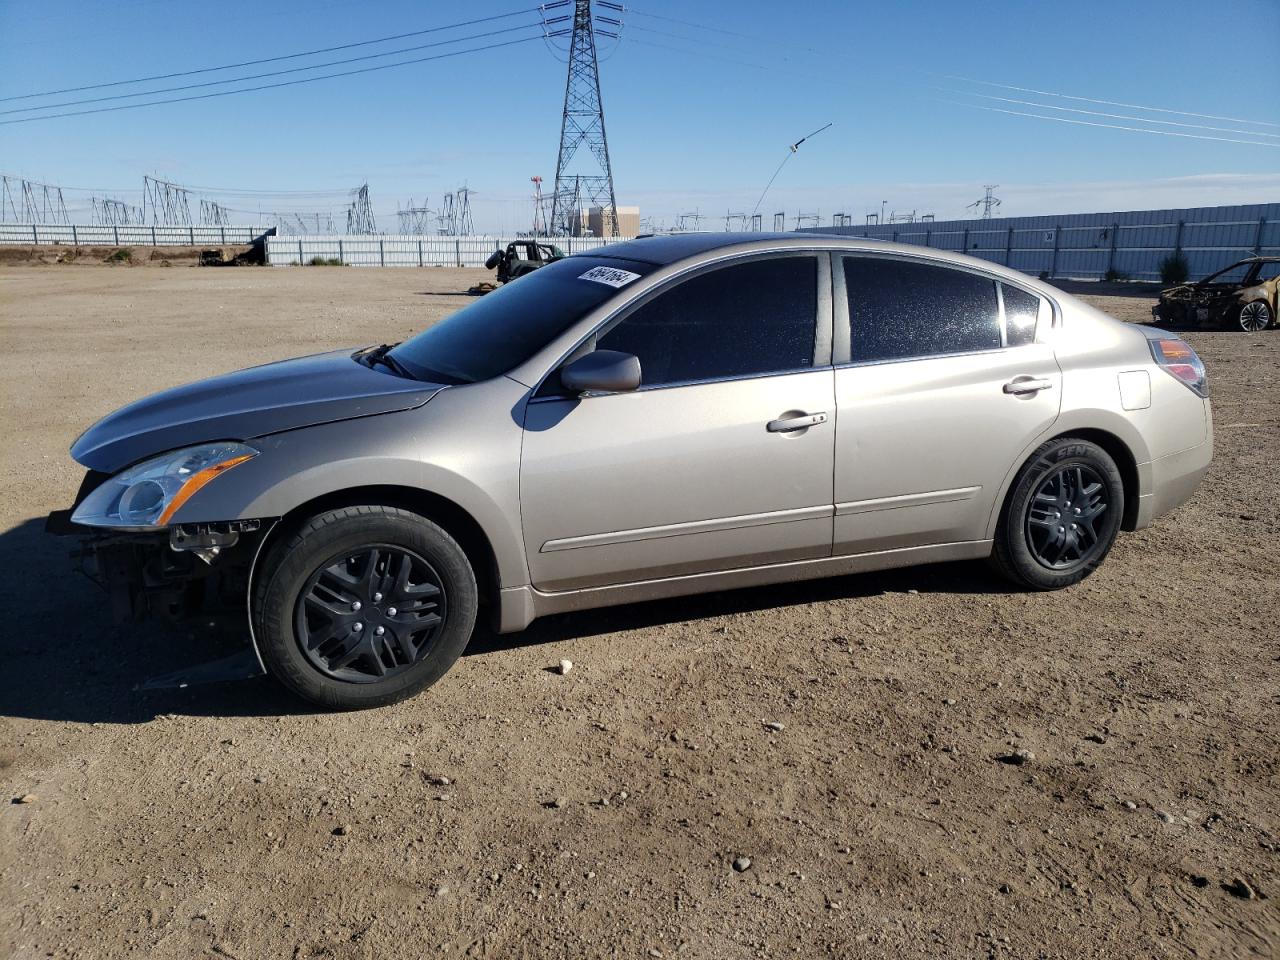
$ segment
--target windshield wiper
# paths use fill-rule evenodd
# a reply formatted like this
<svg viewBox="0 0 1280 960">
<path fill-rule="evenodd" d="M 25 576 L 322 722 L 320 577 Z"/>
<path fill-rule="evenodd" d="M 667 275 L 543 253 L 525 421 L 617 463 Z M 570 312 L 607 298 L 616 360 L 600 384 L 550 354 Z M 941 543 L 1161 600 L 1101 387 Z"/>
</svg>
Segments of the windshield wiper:
<svg viewBox="0 0 1280 960">
<path fill-rule="evenodd" d="M 406 379 L 417 379 L 404 365 L 389 353 L 397 344 L 383 344 L 365 353 L 362 357 L 371 368 L 377 364 L 382 364 L 396 375 Z"/>
</svg>

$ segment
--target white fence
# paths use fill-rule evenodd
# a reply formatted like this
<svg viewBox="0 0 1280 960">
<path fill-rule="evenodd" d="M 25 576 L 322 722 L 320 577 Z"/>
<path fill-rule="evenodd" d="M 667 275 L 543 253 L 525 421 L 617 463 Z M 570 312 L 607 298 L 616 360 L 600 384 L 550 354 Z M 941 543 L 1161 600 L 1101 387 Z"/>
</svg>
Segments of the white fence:
<svg viewBox="0 0 1280 960">
<path fill-rule="evenodd" d="M 255 243 L 265 235 L 274 232 L 274 228 L 255 226 L 212 226 L 202 225 L 180 226 L 127 226 L 0 223 L 0 244 L 9 245 L 132 246 L 189 246 L 244 245 Z"/>
<path fill-rule="evenodd" d="M 306 265 L 317 259 L 353 266 L 419 267 L 438 266 L 463 267 L 480 267 L 495 250 L 502 249 L 515 238 L 488 236 L 391 235 L 381 236 L 344 235 L 340 236 L 272 236 L 267 238 L 267 262 L 274 266 Z M 595 249 L 620 240 L 612 238 L 540 238 L 539 242 L 554 244 L 568 255 Z"/>
</svg>

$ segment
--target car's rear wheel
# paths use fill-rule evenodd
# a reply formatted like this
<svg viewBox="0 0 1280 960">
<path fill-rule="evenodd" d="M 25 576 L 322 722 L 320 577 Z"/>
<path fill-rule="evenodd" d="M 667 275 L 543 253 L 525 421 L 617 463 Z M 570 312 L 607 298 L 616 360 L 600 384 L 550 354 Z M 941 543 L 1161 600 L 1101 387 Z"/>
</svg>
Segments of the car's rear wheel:
<svg viewBox="0 0 1280 960">
<path fill-rule="evenodd" d="M 1112 457 L 1098 445 L 1082 439 L 1068 437 L 1050 441 L 1038 448 L 1016 477 L 998 523 L 992 563 L 1005 577 L 1022 586 L 1042 590 L 1058 589 L 1075 584 L 1093 572 L 1104 561 L 1119 531 L 1124 505 L 1123 479 Z"/>
<path fill-rule="evenodd" d="M 1272 315 L 1270 307 L 1265 300 L 1256 300 L 1245 304 L 1239 309 L 1238 318 L 1239 329 L 1245 332 L 1259 332 L 1267 329 L 1272 323 Z"/>
<path fill-rule="evenodd" d="M 458 658 L 470 637 L 475 623 L 478 594 L 474 574 L 464 551 L 445 530 L 414 513 L 386 506 L 355 506 L 329 511 L 312 518 L 271 547 L 252 590 L 255 634 L 267 670 L 292 691 L 310 701 L 333 709 L 355 709 L 386 705 L 414 695 L 437 681 Z"/>
</svg>

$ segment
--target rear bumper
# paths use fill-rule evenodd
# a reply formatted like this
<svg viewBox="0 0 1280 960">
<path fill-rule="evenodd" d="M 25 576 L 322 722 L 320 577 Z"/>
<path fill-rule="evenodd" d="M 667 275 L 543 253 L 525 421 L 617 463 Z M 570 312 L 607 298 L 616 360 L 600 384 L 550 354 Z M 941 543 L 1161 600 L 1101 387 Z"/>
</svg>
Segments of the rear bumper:
<svg viewBox="0 0 1280 960">
<path fill-rule="evenodd" d="M 1213 445 L 1212 432 L 1210 428 L 1204 442 L 1198 446 L 1139 465 L 1140 494 L 1135 529 L 1146 527 L 1155 519 L 1175 509 L 1190 499 L 1199 486 L 1212 461 Z"/>
</svg>

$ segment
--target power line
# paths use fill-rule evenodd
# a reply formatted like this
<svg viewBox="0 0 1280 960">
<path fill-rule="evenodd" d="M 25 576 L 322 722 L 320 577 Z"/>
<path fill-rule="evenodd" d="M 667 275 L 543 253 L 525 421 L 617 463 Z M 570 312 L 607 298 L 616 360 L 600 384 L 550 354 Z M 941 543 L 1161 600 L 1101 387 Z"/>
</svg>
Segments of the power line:
<svg viewBox="0 0 1280 960">
<path fill-rule="evenodd" d="M 1172 126 L 1189 129 L 1238 134 L 1246 136 L 1280 139 L 1280 134 L 1268 133 L 1263 131 L 1245 130 L 1208 125 L 1166 120 L 1130 115 L 1123 115 L 1100 111 L 1054 105 L 1014 98 L 996 96 L 967 91 L 939 88 L 934 88 L 939 92 L 955 95 L 970 96 L 994 101 L 1076 114 L 1131 121 L 1162 126 Z"/>
<path fill-rule="evenodd" d="M 1040 90 L 1007 84 L 952 75 L 945 75 L 946 79 L 956 80 L 996 87 L 1019 92 L 1112 106 L 1143 110 L 1153 112 L 1207 119 L 1272 127 L 1280 127 L 1280 123 L 1206 114 L 1085 97 Z"/>
<path fill-rule="evenodd" d="M 0 121 L 0 125 L 7 125 L 133 109 L 166 104 L 195 101 L 297 85 L 323 80 L 355 75 L 454 57 L 469 53 L 486 51 L 541 39 L 539 35 L 529 37 L 392 63 L 327 74 L 320 76 L 260 85 L 233 90 L 165 99 L 136 104 L 128 104 L 46 115 Z"/>
<path fill-rule="evenodd" d="M 153 96 L 159 94 L 255 80 L 392 56 L 457 43 L 465 42 L 537 27 L 538 24 L 531 23 L 506 28 L 367 55 L 250 75 L 156 89 L 134 93 L 119 94 L 27 107 L 0 110 L 0 115 L 45 111 L 71 106 L 137 97 Z"/>
<path fill-rule="evenodd" d="M 1072 119 L 1064 117 L 1046 115 L 948 100 L 938 100 L 938 102 L 992 112 L 1025 117 L 1056 121 L 1070 124 L 1113 129 L 1182 138 L 1235 143 L 1280 149 L 1280 144 L 1188 133 L 1089 121 Z"/>
<path fill-rule="evenodd" d="M 475 25 L 525 13 L 536 13 L 541 8 L 535 7 L 421 30 L 296 53 L 160 75 L 87 85 L 37 93 L 0 97 L 1 102 L 50 96 L 125 85 L 171 79 L 230 69 L 236 69 L 343 50 Z"/>
</svg>

